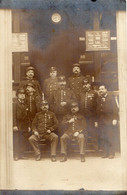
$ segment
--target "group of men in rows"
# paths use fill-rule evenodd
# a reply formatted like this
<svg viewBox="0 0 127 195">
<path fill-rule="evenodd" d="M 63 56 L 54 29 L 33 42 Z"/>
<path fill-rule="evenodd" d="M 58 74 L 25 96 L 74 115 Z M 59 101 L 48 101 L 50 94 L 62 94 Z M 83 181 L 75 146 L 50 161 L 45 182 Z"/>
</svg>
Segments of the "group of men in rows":
<svg viewBox="0 0 127 195">
<path fill-rule="evenodd" d="M 56 162 L 56 152 L 59 138 L 60 138 L 61 154 L 62 155 L 61 162 L 67 161 L 67 146 L 68 141 L 73 139 L 78 141 L 80 154 L 81 158 L 81 162 L 85 162 L 85 152 L 88 135 L 92 137 L 92 141 L 94 142 L 96 147 L 98 147 L 98 137 L 101 144 L 101 148 L 103 152 L 102 158 L 114 158 L 115 152 L 113 144 L 113 136 L 115 132 L 113 126 L 117 125 L 118 117 L 118 107 L 115 100 L 113 96 L 109 95 L 105 86 L 103 85 L 99 86 L 98 91 L 92 89 L 90 81 L 86 77 L 81 74 L 80 65 L 78 64 L 73 64 L 72 72 L 73 72 L 72 76 L 67 81 L 64 75 L 57 77 L 57 71 L 56 67 L 50 67 L 50 76 L 44 82 L 43 89 L 41 89 L 38 81 L 34 77 L 35 71 L 33 67 L 28 67 L 26 71 L 26 79 L 20 83 L 16 93 L 16 97 L 13 102 L 13 119 L 14 155 L 14 159 L 17 160 L 25 157 L 23 155 L 26 145 L 30 144 L 35 152 L 35 160 L 39 161 L 41 158 L 41 152 L 39 145 L 40 140 L 44 139 L 50 142 L 51 146 L 51 161 Z"/>
</svg>

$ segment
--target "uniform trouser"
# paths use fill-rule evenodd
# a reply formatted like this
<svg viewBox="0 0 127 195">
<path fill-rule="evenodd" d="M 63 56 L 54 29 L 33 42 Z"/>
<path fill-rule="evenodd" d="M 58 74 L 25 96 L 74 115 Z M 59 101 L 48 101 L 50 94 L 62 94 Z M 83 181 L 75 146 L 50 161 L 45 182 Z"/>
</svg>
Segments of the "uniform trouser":
<svg viewBox="0 0 127 195">
<path fill-rule="evenodd" d="M 28 138 L 29 136 L 27 132 L 24 132 L 24 133 L 21 131 L 15 131 L 17 132 L 13 132 L 13 148 L 14 154 L 15 156 L 19 156 L 19 157 L 23 155 L 23 153 L 27 146 L 29 142 L 28 143 Z M 28 137 L 26 135 L 27 133 Z"/>
<path fill-rule="evenodd" d="M 112 125 L 102 124 L 104 125 L 101 125 L 102 134 L 101 136 L 102 146 L 103 154 L 106 155 L 113 155 L 115 154 L 114 145 L 114 137 L 115 135 L 114 130 L 115 130 Z"/>
<path fill-rule="evenodd" d="M 51 155 L 56 155 L 56 149 L 58 141 L 58 136 L 54 133 L 50 133 L 48 136 L 46 133 L 46 137 L 44 134 L 44 136 L 40 136 L 42 137 L 40 138 L 35 135 L 32 135 L 29 139 L 29 141 L 34 150 L 35 154 L 35 156 L 38 155 L 42 154 L 41 153 L 39 146 L 39 142 L 41 138 L 43 138 L 50 142 L 51 144 Z"/>
<path fill-rule="evenodd" d="M 63 154 L 67 155 L 67 141 L 71 139 L 72 138 L 68 135 L 64 133 L 61 137 L 60 139 L 61 145 L 61 154 Z M 83 155 L 85 154 L 85 150 L 86 140 L 84 134 L 79 134 L 76 139 L 77 139 L 77 140 L 79 144 L 79 146 L 80 154 Z"/>
<path fill-rule="evenodd" d="M 87 127 L 88 137 L 89 135 L 92 139 L 92 142 L 96 150 L 97 148 L 98 150 L 98 128 L 95 128 L 94 123 L 94 118 L 92 117 L 86 117 Z"/>
</svg>

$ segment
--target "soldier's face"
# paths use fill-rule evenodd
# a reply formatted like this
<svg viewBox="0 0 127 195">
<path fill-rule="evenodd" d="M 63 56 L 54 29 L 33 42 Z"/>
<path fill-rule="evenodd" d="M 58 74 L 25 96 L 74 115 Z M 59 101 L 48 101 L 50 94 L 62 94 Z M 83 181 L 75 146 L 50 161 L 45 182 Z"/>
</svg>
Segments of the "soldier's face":
<svg viewBox="0 0 127 195">
<path fill-rule="evenodd" d="M 80 72 L 80 68 L 78 67 L 74 67 L 73 70 L 74 75 L 75 74 L 79 74 Z"/>
<path fill-rule="evenodd" d="M 23 93 L 19 93 L 18 96 L 19 99 L 24 100 L 25 98 L 25 94 Z"/>
<path fill-rule="evenodd" d="M 60 82 L 59 83 L 60 87 L 62 87 L 62 88 L 66 86 L 66 81 L 62 81 Z"/>
<path fill-rule="evenodd" d="M 88 83 L 87 83 L 83 85 L 83 87 L 85 90 L 89 90 L 91 87 L 92 86 Z"/>
<path fill-rule="evenodd" d="M 50 71 L 50 76 L 51 78 L 55 78 L 57 75 L 57 71 L 52 71 L 51 73 Z"/>
<path fill-rule="evenodd" d="M 107 88 L 106 90 L 105 86 L 100 86 L 99 89 L 99 94 L 101 95 L 105 95 L 107 92 Z"/>
<path fill-rule="evenodd" d="M 29 86 L 28 85 L 26 89 L 27 93 L 32 92 L 36 91 L 35 90 L 33 87 Z"/>
<path fill-rule="evenodd" d="M 71 111 L 73 114 L 78 112 L 79 111 L 79 107 L 77 106 L 75 106 L 71 108 Z"/>
<path fill-rule="evenodd" d="M 49 105 L 48 104 L 45 104 L 41 105 L 41 110 L 43 111 L 47 111 L 49 109 Z"/>
<path fill-rule="evenodd" d="M 32 78 L 34 77 L 34 71 L 32 70 L 30 70 L 26 72 L 27 77 Z"/>
</svg>

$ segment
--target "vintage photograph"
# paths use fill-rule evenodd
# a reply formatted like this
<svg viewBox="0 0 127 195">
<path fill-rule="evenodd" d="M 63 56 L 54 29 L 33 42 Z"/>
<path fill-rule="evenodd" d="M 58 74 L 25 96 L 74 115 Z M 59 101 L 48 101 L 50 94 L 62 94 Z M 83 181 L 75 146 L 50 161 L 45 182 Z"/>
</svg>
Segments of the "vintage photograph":
<svg viewBox="0 0 127 195">
<path fill-rule="evenodd" d="M 104 8 L 103 0 L 95 1 L 90 0 L 85 3 L 73 3 L 65 4 L 51 3 L 47 6 L 34 9 L 28 9 L 24 8 L 18 9 L 0 9 L 0 23 L 3 27 L 0 40 L 5 43 L 4 50 L 1 54 L 2 71 L 1 72 L 1 93 L 3 92 L 1 104 L 1 114 L 6 115 L 4 119 L 0 118 L 3 123 L 1 133 L 1 140 L 5 147 L 2 146 L 0 159 L 1 163 L 1 175 L 6 175 L 1 184 L 1 188 L 3 188 L 23 190 L 101 190 L 110 191 L 127 189 L 126 181 L 127 175 L 126 161 L 127 157 L 126 97 L 126 22 L 126 3 L 120 0 L 118 6 L 114 1 L 109 5 Z"/>
</svg>

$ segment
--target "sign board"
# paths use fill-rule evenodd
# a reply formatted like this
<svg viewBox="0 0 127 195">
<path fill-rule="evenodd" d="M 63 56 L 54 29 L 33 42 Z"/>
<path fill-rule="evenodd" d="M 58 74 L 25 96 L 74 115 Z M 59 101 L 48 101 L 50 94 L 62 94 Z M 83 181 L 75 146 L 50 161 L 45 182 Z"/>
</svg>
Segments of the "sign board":
<svg viewBox="0 0 127 195">
<path fill-rule="evenodd" d="M 106 50 L 110 50 L 110 31 L 108 30 L 109 31 L 105 30 L 105 31 L 103 30 L 101 31 L 86 31 L 86 51 L 97 51 Z"/>
<path fill-rule="evenodd" d="M 13 33 L 12 36 L 12 52 L 28 52 L 28 34 L 26 33 Z"/>
</svg>

